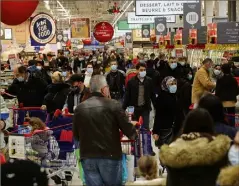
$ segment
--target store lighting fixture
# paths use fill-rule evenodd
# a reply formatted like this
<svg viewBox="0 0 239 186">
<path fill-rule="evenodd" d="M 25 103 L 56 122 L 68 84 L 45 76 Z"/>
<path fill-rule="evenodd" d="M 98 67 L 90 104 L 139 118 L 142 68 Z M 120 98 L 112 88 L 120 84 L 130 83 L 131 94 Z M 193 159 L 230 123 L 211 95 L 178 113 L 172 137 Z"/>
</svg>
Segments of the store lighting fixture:
<svg viewBox="0 0 239 186">
<path fill-rule="evenodd" d="M 60 6 L 63 11 L 65 11 L 65 12 L 70 18 L 70 15 L 69 14 L 61 3 L 61 2 L 57 0 L 58 5 Z"/>
<path fill-rule="evenodd" d="M 118 21 L 124 14 L 133 3 L 135 1 L 132 0 L 124 10 L 118 17 L 118 18 L 114 21 L 113 26 L 113 28 Z"/>
</svg>

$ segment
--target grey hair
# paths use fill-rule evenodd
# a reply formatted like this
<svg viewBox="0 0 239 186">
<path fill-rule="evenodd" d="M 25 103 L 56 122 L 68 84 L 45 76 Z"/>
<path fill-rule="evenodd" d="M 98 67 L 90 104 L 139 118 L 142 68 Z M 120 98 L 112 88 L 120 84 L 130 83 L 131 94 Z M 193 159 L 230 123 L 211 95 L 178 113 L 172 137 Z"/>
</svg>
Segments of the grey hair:
<svg viewBox="0 0 239 186">
<path fill-rule="evenodd" d="M 96 75 L 92 76 L 90 81 L 90 85 L 89 87 L 91 92 L 101 92 L 101 89 L 108 85 L 106 80 L 105 76 L 101 75 Z"/>
</svg>

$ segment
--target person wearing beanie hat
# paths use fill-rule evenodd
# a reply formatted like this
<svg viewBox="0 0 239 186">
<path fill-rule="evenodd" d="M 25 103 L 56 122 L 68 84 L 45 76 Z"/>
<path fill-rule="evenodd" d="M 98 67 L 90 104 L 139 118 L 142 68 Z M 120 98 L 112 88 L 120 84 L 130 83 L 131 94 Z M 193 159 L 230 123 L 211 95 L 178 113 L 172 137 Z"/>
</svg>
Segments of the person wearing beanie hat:
<svg viewBox="0 0 239 186">
<path fill-rule="evenodd" d="M 15 160 L 11 159 L 10 161 L 6 163 L 1 165 L 1 186 L 20 186 L 18 185 L 27 186 L 48 186 L 48 180 L 47 175 L 44 168 L 42 168 L 37 164 L 31 161 L 25 160 Z"/>
</svg>

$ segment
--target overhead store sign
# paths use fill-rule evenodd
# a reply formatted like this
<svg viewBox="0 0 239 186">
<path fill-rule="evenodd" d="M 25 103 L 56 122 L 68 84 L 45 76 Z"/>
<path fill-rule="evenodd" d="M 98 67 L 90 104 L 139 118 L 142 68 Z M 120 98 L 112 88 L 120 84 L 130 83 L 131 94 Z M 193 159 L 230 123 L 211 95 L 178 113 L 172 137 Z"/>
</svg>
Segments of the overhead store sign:
<svg viewBox="0 0 239 186">
<path fill-rule="evenodd" d="M 131 24 L 141 24 L 150 23 L 154 23 L 155 18 L 160 16 L 137 16 L 136 17 L 135 12 L 128 12 L 128 23 Z M 160 17 L 165 17 L 168 24 L 169 23 L 175 23 L 176 21 L 176 16 L 174 15 L 171 15 L 167 16 L 162 16 Z"/>
<path fill-rule="evenodd" d="M 70 18 L 71 33 L 71 37 L 74 38 L 90 38 L 90 19 L 88 18 L 72 18 L 71 20 Z"/>
<path fill-rule="evenodd" d="M 184 14 L 183 18 L 184 22 L 184 28 L 187 29 L 197 29 L 201 28 L 201 3 L 184 3 L 183 10 Z"/>
<path fill-rule="evenodd" d="M 183 4 L 186 3 L 190 3 L 199 2 L 199 0 L 191 0 L 173 1 L 168 1 L 150 0 L 148 1 L 136 0 L 136 15 L 139 16 L 148 16 L 163 15 L 161 16 L 170 15 L 176 15 L 183 14 Z"/>
<path fill-rule="evenodd" d="M 164 17 L 160 17 L 162 18 L 155 18 L 155 31 L 156 35 L 166 35 L 167 33 L 166 18 Z"/>
<path fill-rule="evenodd" d="M 238 44 L 239 42 L 239 22 L 226 22 L 224 23 L 217 23 L 217 43 L 220 44 Z"/>
<path fill-rule="evenodd" d="M 46 44 L 50 42 L 54 39 L 56 31 L 56 27 L 54 19 L 49 15 L 44 13 L 39 13 L 41 14 L 37 14 L 35 17 L 31 18 L 30 29 L 30 33 L 31 37 L 33 40 L 41 45 L 42 45 Z"/>
<path fill-rule="evenodd" d="M 142 38 L 150 38 L 150 25 L 142 25 Z"/>
<path fill-rule="evenodd" d="M 142 28 L 142 24 L 127 24 L 129 23 L 125 20 L 122 20 L 117 22 L 118 30 L 129 30 L 140 29 Z M 151 29 L 155 28 L 154 27 L 154 24 L 152 23 L 150 24 L 149 24 Z"/>
</svg>

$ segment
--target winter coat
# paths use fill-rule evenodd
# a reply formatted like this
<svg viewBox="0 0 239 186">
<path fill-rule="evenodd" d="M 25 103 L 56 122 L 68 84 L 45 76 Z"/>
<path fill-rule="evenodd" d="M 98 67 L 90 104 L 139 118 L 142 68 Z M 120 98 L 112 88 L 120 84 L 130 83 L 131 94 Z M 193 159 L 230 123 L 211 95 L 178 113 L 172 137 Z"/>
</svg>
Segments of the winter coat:
<svg viewBox="0 0 239 186">
<path fill-rule="evenodd" d="M 227 154 L 230 147 L 231 140 L 228 136 L 220 135 L 213 137 L 212 141 L 205 137 L 197 137 L 198 133 L 191 133 L 185 136 L 189 139 L 185 139 L 183 135 L 175 141 L 169 145 L 162 145 L 159 156 L 162 164 L 166 166 L 168 175 L 167 176 L 167 186 L 215 186 L 217 177 L 219 175 L 220 169 L 227 165 L 228 161 Z"/>
<path fill-rule="evenodd" d="M 0 149 L 1 149 L 5 148 L 6 144 L 5 140 L 4 139 L 4 135 L 3 130 L 8 129 L 10 126 L 10 115 L 9 118 L 6 120 L 4 120 L 5 125 L 3 129 L 2 130 L 1 132 L 0 130 Z M 9 109 L 8 109 L 4 100 L 2 96 L 0 96 L 0 113 L 9 113 Z"/>
<path fill-rule="evenodd" d="M 137 180 L 134 182 L 130 182 L 126 183 L 126 186 L 141 186 L 139 185 L 146 186 L 166 186 L 166 179 L 164 178 L 156 178 L 158 179 L 148 180 Z"/>
<path fill-rule="evenodd" d="M 44 105 L 46 105 L 48 114 L 49 113 L 53 113 L 58 109 L 62 110 L 66 100 L 67 96 L 69 92 L 70 85 L 69 85 L 65 83 L 54 83 L 56 84 L 52 84 L 47 87 L 47 93 L 44 99 Z"/>
<path fill-rule="evenodd" d="M 160 77 L 159 84 L 160 86 L 162 82 L 165 77 L 170 76 L 171 76 L 178 80 L 179 79 L 182 77 L 183 77 L 183 75 L 180 68 L 178 67 L 177 67 L 173 70 L 171 69 L 168 63 L 166 63 L 164 67 L 160 72 Z"/>
<path fill-rule="evenodd" d="M 239 186 L 239 165 L 235 166 L 232 166 L 222 169 L 220 173 L 218 178 L 217 183 L 220 186 Z"/>
<path fill-rule="evenodd" d="M 203 94 L 210 91 L 214 88 L 215 88 L 215 83 L 211 81 L 209 74 L 209 72 L 203 67 L 202 67 L 196 72 L 195 76 L 192 89 L 192 103 L 198 103 L 199 100 Z"/>
</svg>

